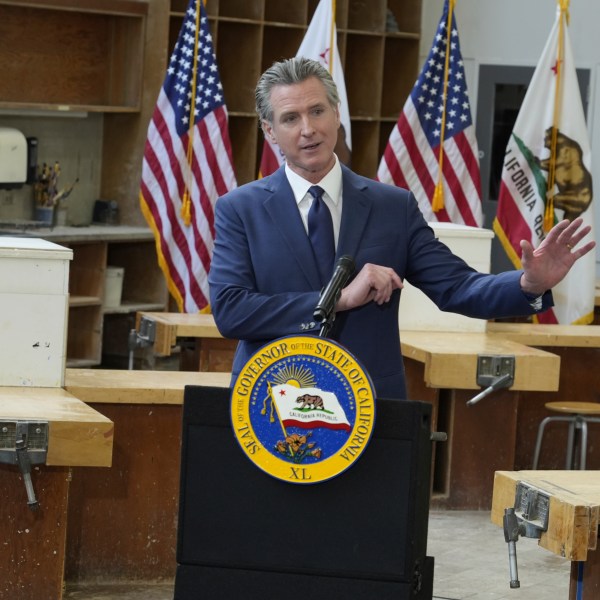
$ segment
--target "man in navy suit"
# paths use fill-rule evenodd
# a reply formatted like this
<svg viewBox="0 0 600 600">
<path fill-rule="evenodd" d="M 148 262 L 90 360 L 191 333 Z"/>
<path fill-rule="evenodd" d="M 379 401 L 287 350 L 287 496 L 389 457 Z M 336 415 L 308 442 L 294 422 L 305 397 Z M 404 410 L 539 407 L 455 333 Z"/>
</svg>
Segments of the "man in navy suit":
<svg viewBox="0 0 600 600">
<path fill-rule="evenodd" d="M 532 314 L 553 305 L 550 289 L 565 276 L 574 262 L 594 247 L 594 241 L 572 250 L 591 229 L 581 226 L 581 219 L 559 222 L 536 250 L 523 240 L 522 270 L 493 275 L 477 273 L 439 241 L 420 213 L 416 200 L 410 192 L 363 177 L 342 166 L 334 152 L 340 126 L 339 99 L 332 77 L 318 62 L 299 57 L 275 64 L 262 75 L 256 90 L 256 106 L 264 134 L 271 141 L 278 144 L 286 159 L 285 165 L 270 176 L 244 185 L 218 199 L 216 206 L 216 239 L 209 278 L 211 305 L 217 327 L 225 337 L 239 339 L 233 367 L 232 384 L 249 358 L 264 344 L 281 336 L 318 334 L 320 326 L 312 317 L 323 285 L 308 234 L 308 215 L 313 199 L 308 189 L 317 183 L 324 191 L 323 198 L 332 216 L 336 257 L 350 255 L 355 261 L 357 274 L 343 290 L 335 307 L 335 321 L 329 335 L 353 353 L 371 375 L 378 397 L 406 398 L 406 392 L 398 320 L 400 293 L 405 279 L 428 295 L 440 309 L 483 319 Z"/>
</svg>

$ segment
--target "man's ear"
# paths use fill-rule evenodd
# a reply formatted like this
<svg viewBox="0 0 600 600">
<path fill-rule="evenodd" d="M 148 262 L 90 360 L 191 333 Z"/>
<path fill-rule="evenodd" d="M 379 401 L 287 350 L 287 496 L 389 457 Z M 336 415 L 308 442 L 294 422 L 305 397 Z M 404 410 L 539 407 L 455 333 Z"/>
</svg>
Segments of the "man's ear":
<svg viewBox="0 0 600 600">
<path fill-rule="evenodd" d="M 273 130 L 272 124 L 268 121 L 266 120 L 262 120 L 261 122 L 261 126 L 264 134 L 267 139 L 273 143 L 277 144 L 276 139 Z"/>
</svg>

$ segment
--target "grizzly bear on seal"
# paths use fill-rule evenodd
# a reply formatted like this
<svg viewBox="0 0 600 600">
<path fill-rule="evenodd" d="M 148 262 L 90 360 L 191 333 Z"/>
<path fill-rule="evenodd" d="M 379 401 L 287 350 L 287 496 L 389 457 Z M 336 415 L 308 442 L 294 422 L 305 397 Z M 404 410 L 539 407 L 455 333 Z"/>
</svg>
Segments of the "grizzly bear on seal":
<svg viewBox="0 0 600 600">
<path fill-rule="evenodd" d="M 317 409 L 324 409 L 324 404 L 322 399 L 320 396 L 314 395 L 305 394 L 296 398 L 296 403 L 301 403 L 300 409 L 303 409 L 307 407 L 312 410 Z"/>
</svg>

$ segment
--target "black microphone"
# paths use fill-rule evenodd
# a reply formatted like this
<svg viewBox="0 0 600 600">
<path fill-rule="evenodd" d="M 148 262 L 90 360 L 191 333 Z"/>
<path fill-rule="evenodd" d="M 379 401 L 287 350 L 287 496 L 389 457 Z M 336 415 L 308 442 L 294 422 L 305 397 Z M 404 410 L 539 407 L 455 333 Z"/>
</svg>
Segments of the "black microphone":
<svg viewBox="0 0 600 600">
<path fill-rule="evenodd" d="M 340 296 L 342 290 L 355 271 L 355 265 L 352 257 L 348 255 L 344 255 L 337 260 L 332 277 L 322 292 L 318 302 L 313 313 L 313 317 L 319 322 L 323 322 L 328 321 L 334 312 L 335 306 Z"/>
</svg>

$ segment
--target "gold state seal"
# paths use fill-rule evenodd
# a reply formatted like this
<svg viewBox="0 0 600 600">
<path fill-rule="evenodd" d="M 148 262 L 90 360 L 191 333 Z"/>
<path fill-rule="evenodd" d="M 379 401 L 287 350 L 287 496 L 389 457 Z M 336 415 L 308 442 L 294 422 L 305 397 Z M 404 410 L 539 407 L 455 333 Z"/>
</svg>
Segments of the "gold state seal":
<svg viewBox="0 0 600 600">
<path fill-rule="evenodd" d="M 256 466 L 276 478 L 293 483 L 305 484 L 321 482 L 336 476 L 354 464 L 365 449 L 373 432 L 375 417 L 375 394 L 370 378 L 352 354 L 332 340 L 311 336 L 291 336 L 275 340 L 255 353 L 240 372 L 232 391 L 231 410 L 233 429 L 243 451 Z"/>
</svg>

